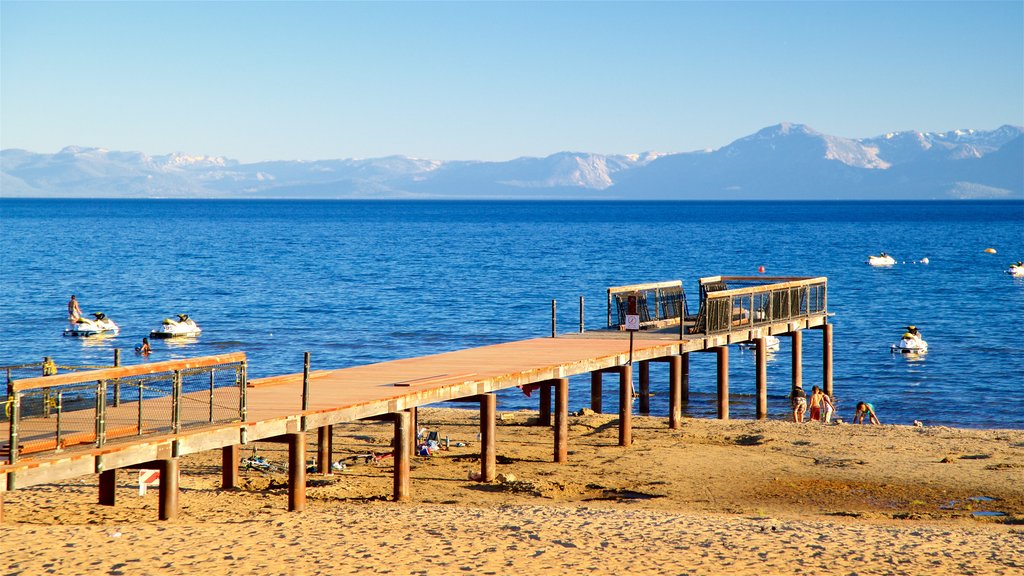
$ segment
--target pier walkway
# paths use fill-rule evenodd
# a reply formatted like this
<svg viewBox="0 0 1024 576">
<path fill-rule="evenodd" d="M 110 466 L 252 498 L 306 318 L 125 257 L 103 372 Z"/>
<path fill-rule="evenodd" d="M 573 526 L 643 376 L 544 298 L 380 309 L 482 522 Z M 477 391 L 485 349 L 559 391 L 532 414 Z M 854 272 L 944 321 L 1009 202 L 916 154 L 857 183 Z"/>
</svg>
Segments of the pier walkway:
<svg viewBox="0 0 1024 576">
<path fill-rule="evenodd" d="M 756 342 L 756 416 L 767 417 L 766 335 L 785 335 L 792 339 L 793 386 L 802 383 L 802 330 L 821 329 L 823 336 L 823 389 L 832 394 L 832 325 L 828 323 L 824 279 L 760 279 L 752 285 L 729 289 L 729 278 L 702 279 L 701 311 L 688 321 L 682 293 L 656 286 L 649 300 L 642 297 L 649 284 L 609 290 L 609 326 L 601 330 L 552 336 L 334 370 L 319 370 L 248 381 L 245 355 L 240 353 L 12 380 L 0 433 L 0 521 L 4 492 L 99 473 L 99 504 L 113 505 L 118 468 L 160 470 L 160 519 L 174 518 L 178 508 L 178 457 L 215 448 L 223 451 L 222 486 L 229 489 L 237 483 L 240 446 L 253 442 L 284 442 L 289 446 L 289 511 L 305 508 L 306 432 L 318 431 L 318 472 L 331 473 L 331 425 L 367 419 L 386 419 L 394 422 L 394 499 L 410 498 L 409 463 L 414 450 L 415 408 L 445 401 L 468 401 L 480 404 L 481 480 L 492 481 L 495 475 L 496 391 L 518 386 L 539 387 L 541 421 L 554 427 L 552 452 L 555 463 L 568 458 L 568 378 L 590 373 L 591 408 L 600 413 L 605 373 L 618 375 L 619 446 L 632 444 L 633 366 L 639 366 L 640 412 L 646 412 L 647 386 L 652 362 L 669 364 L 669 428 L 680 426 L 682 402 L 687 402 L 689 353 L 710 352 L 718 357 L 718 418 L 729 418 L 728 345 L 743 342 Z M 633 333 L 621 330 L 620 315 L 610 311 L 622 294 L 640 295 L 649 329 Z"/>
</svg>

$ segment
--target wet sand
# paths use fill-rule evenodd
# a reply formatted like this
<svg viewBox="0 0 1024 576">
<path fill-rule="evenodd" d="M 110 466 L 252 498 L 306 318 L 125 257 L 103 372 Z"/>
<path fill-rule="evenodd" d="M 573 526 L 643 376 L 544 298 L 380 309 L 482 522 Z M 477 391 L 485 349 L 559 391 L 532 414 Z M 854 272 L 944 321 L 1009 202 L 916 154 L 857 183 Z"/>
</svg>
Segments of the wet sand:
<svg viewBox="0 0 1024 576">
<path fill-rule="evenodd" d="M 476 411 L 423 408 L 419 427 L 450 438 L 451 448 L 413 459 L 412 503 L 391 503 L 391 458 L 365 463 L 358 455 L 390 452 L 391 424 L 371 423 L 335 426 L 335 460 L 345 459 L 347 468 L 330 476 L 308 474 L 306 512 L 288 513 L 285 473 L 243 470 L 240 489 L 220 491 L 220 452 L 216 451 L 182 458 L 180 514 L 173 522 L 158 522 L 156 490 L 140 498 L 134 472 L 119 472 L 116 507 L 97 506 L 97 476 L 6 494 L 6 523 L 0 528 L 7 574 L 184 574 L 207 573 L 309 574 L 380 573 L 405 574 L 559 574 L 587 572 L 614 574 L 946 574 L 1024 574 L 1024 431 L 807 424 L 686 419 L 681 430 L 668 430 L 664 418 L 634 417 L 633 447 L 618 448 L 616 416 L 593 414 L 570 417 L 570 463 L 551 463 L 553 438 L 550 428 L 535 425 L 536 412 L 501 413 L 497 437 L 499 481 L 485 485 L 468 479 L 479 468 Z M 278 466 L 287 463 L 283 445 L 257 443 L 259 453 Z"/>
</svg>

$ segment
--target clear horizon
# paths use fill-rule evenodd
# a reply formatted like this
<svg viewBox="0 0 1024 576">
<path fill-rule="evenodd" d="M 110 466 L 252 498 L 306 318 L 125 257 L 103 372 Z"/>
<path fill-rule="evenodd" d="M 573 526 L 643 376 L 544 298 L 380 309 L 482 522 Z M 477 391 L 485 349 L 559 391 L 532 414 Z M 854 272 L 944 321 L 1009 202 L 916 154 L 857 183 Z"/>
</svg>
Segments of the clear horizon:
<svg viewBox="0 0 1024 576">
<path fill-rule="evenodd" d="M 68 144 L 158 155 L 176 152 L 226 157 L 245 163 L 269 160 L 367 158 L 398 155 L 439 160 L 502 160 L 567 151 L 620 154 L 654 151 L 672 153 L 717 148 L 779 122 L 803 123 L 825 134 L 862 139 L 894 131 L 943 132 L 1024 124 L 1024 2 L 1006 2 L 365 3 L 38 3 L 0 2 L 0 146 L 53 154 Z"/>
</svg>

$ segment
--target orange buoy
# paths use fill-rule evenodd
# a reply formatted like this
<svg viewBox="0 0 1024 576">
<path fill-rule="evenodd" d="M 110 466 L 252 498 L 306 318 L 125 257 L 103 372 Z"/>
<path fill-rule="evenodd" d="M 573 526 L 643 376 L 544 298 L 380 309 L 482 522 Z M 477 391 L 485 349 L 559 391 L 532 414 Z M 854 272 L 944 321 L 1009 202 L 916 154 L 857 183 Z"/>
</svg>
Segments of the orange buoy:
<svg viewBox="0 0 1024 576">
<path fill-rule="evenodd" d="M 761 266 L 759 266 L 758 271 L 759 273 L 763 273 L 765 272 L 765 268 L 762 264 Z"/>
<path fill-rule="evenodd" d="M 984 252 L 990 254 L 995 254 L 997 253 L 996 249 L 990 247 L 985 249 Z"/>
</svg>

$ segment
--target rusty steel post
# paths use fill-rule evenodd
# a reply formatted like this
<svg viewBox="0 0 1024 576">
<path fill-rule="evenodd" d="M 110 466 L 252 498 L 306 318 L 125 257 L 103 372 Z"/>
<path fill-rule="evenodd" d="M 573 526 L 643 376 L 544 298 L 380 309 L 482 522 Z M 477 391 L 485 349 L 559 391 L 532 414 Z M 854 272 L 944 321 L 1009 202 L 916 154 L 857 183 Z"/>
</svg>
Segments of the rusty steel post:
<svg viewBox="0 0 1024 576">
<path fill-rule="evenodd" d="M 229 446 L 222 447 L 222 489 L 234 489 L 237 485 L 239 474 L 239 458 L 240 446 L 236 444 Z"/>
<path fill-rule="evenodd" d="M 681 365 L 681 398 L 682 402 L 687 403 L 689 402 L 689 384 L 690 362 L 689 353 L 683 353 L 680 355 Z"/>
<path fill-rule="evenodd" d="M 554 461 L 557 463 L 564 463 L 568 461 L 568 398 L 569 380 L 566 378 L 556 379 L 554 384 L 555 400 L 555 434 Z"/>
<path fill-rule="evenodd" d="M 114 506 L 116 498 L 116 476 L 117 468 L 107 470 L 99 473 L 99 494 L 98 503 L 101 505 Z"/>
<path fill-rule="evenodd" d="M 632 443 L 632 366 L 628 364 L 620 368 L 619 411 L 619 446 L 630 446 Z"/>
<path fill-rule="evenodd" d="M 481 457 L 481 479 L 484 483 L 493 481 L 496 475 L 496 396 L 492 394 L 479 395 L 480 407 Z"/>
<path fill-rule="evenodd" d="M 409 410 L 392 413 L 394 426 L 394 446 L 393 457 L 394 461 L 393 484 L 393 501 L 405 501 L 409 499 L 411 490 L 410 465 L 414 433 L 412 429 L 412 415 Z"/>
<path fill-rule="evenodd" d="M 716 348 L 717 356 L 717 408 L 718 418 L 724 420 L 729 420 L 729 368 L 728 363 L 729 355 L 727 346 L 720 346 Z"/>
<path fill-rule="evenodd" d="M 591 409 L 596 413 L 602 413 L 602 395 L 603 391 L 602 380 L 603 376 L 601 371 L 593 371 L 591 374 Z"/>
<path fill-rule="evenodd" d="M 671 356 L 669 359 L 669 429 L 679 429 L 681 425 L 682 383 L 682 358 L 679 356 Z"/>
<path fill-rule="evenodd" d="M 540 403 L 538 424 L 544 426 L 551 426 L 551 401 L 552 385 L 546 382 L 540 384 Z"/>
<path fill-rule="evenodd" d="M 304 511 L 306 500 L 305 433 L 286 433 L 289 453 L 288 476 L 289 485 L 288 506 L 288 511 Z"/>
<path fill-rule="evenodd" d="M 802 331 L 797 330 L 791 333 L 792 341 L 791 361 L 792 363 L 792 388 L 802 387 Z"/>
<path fill-rule="evenodd" d="M 650 378 L 650 361 L 639 361 L 639 412 L 642 414 L 649 414 L 650 410 L 650 386 L 649 382 Z"/>
<path fill-rule="evenodd" d="M 160 480 L 159 489 L 159 520 L 171 520 L 177 517 L 179 507 L 178 496 L 179 485 L 178 480 L 179 469 L 177 457 L 159 461 Z"/>
<path fill-rule="evenodd" d="M 755 353 L 756 357 L 755 370 L 756 406 L 756 419 L 761 420 L 767 418 L 767 344 L 766 338 L 763 337 L 755 339 Z"/>
<path fill-rule="evenodd" d="M 825 394 L 832 398 L 833 392 L 833 324 L 825 324 L 822 326 L 823 344 L 823 387 Z"/>
</svg>

